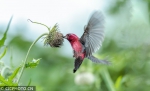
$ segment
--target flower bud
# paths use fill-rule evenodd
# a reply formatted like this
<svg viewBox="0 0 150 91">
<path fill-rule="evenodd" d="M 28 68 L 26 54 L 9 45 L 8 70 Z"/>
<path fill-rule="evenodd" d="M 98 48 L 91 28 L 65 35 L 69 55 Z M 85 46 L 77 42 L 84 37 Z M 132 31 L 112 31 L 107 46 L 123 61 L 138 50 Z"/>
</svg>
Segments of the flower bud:
<svg viewBox="0 0 150 91">
<path fill-rule="evenodd" d="M 44 45 L 50 45 L 52 47 L 59 47 L 63 44 L 64 40 L 63 38 L 63 34 L 58 31 L 58 26 L 56 23 L 55 25 L 49 33 L 50 34 L 46 36 L 45 40 Z"/>
</svg>

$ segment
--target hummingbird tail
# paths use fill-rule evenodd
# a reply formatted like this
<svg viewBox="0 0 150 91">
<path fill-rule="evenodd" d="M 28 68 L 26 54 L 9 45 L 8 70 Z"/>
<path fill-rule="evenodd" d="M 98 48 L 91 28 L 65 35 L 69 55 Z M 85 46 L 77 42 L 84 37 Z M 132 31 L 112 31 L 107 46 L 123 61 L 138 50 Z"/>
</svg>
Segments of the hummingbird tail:
<svg viewBox="0 0 150 91">
<path fill-rule="evenodd" d="M 74 68 L 73 73 L 75 73 L 82 63 L 83 59 L 80 57 L 79 57 L 75 59 Z"/>
<path fill-rule="evenodd" d="M 105 60 L 101 60 L 97 58 L 92 55 L 93 56 L 86 57 L 89 59 L 93 62 L 96 63 L 106 64 L 110 64 L 110 62 Z"/>
</svg>

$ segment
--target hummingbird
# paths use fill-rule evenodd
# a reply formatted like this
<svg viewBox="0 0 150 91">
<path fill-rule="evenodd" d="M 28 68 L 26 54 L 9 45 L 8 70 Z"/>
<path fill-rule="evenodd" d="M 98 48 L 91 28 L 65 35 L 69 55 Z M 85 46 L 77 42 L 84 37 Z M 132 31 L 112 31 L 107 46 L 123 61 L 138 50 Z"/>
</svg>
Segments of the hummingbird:
<svg viewBox="0 0 150 91">
<path fill-rule="evenodd" d="M 88 24 L 84 26 L 84 30 L 83 34 L 80 39 L 76 34 L 71 33 L 65 34 L 67 35 L 63 37 L 68 40 L 72 47 L 73 51 L 73 57 L 75 58 L 74 65 L 73 73 L 75 73 L 79 68 L 85 58 L 87 58 L 91 60 L 92 62 L 104 64 L 109 64 L 109 61 L 103 60 L 101 60 L 93 56 L 92 54 L 98 50 L 102 45 L 102 43 L 104 39 L 104 17 L 102 13 L 98 11 L 97 11 L 93 12 L 93 13 L 89 19 Z"/>
</svg>

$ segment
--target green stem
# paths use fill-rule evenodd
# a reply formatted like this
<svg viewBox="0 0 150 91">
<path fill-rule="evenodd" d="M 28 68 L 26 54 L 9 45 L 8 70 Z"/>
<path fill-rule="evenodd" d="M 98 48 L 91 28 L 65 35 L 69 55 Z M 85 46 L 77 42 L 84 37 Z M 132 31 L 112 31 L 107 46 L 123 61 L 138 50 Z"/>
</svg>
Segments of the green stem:
<svg viewBox="0 0 150 91">
<path fill-rule="evenodd" d="M 103 68 L 101 72 L 101 75 L 103 78 L 109 91 L 116 91 L 114 87 L 114 83 L 113 82 L 107 69 L 108 68 Z"/>
<path fill-rule="evenodd" d="M 38 22 L 34 22 L 29 19 L 27 20 L 33 23 L 42 25 L 48 28 L 49 32 L 50 30 L 50 28 L 44 24 Z"/>
<path fill-rule="evenodd" d="M 27 61 L 29 53 L 34 44 L 42 37 L 46 35 L 48 35 L 48 33 L 43 33 L 45 34 L 40 35 L 31 45 L 29 48 L 24 61 L 23 66 L 21 70 L 21 72 L 17 81 L 18 84 L 19 82 L 25 68 L 25 65 Z"/>
</svg>

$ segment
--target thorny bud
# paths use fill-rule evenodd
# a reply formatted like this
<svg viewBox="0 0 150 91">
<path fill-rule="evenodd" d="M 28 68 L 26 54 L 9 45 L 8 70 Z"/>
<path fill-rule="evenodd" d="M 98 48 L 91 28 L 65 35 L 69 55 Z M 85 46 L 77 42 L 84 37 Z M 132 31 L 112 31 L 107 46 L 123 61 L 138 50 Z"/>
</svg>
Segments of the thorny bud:
<svg viewBox="0 0 150 91">
<path fill-rule="evenodd" d="M 63 38 L 63 34 L 58 31 L 58 26 L 56 23 L 55 26 L 50 30 L 49 35 L 46 36 L 44 43 L 44 45 L 50 45 L 52 47 L 59 47 L 63 44 L 64 40 Z"/>
<path fill-rule="evenodd" d="M 36 22 L 34 22 L 29 19 L 28 19 L 30 22 L 42 25 L 48 28 L 49 32 L 49 34 L 45 37 L 44 44 L 45 45 L 50 45 L 52 47 L 58 47 L 62 46 L 64 41 L 63 36 L 63 34 L 59 32 L 61 31 L 58 31 L 58 27 L 57 22 L 51 30 L 48 26 L 47 26 L 44 24 Z"/>
</svg>

